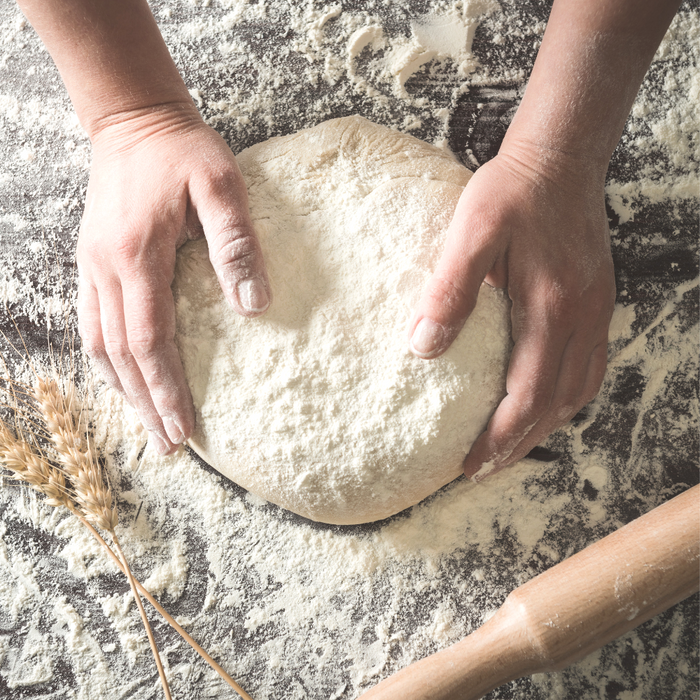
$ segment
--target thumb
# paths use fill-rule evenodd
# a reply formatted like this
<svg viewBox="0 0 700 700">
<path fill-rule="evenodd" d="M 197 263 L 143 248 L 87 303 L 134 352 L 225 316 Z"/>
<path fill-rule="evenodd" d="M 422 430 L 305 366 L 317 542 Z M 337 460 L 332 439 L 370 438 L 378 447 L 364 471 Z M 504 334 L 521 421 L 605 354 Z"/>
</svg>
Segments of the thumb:
<svg viewBox="0 0 700 700">
<path fill-rule="evenodd" d="M 236 312 L 245 316 L 258 316 L 266 311 L 271 301 L 270 288 L 262 252 L 248 209 L 247 192 L 238 168 L 229 175 L 218 177 L 215 183 L 209 182 L 208 186 L 192 193 L 192 200 L 209 246 L 209 257 L 226 299 Z"/>
<path fill-rule="evenodd" d="M 420 358 L 431 359 L 439 356 L 447 350 L 457 336 L 475 306 L 481 284 L 496 262 L 498 253 L 485 229 L 469 223 L 473 216 L 472 212 L 467 213 L 464 206 L 458 206 L 447 233 L 445 247 L 436 269 L 428 282 L 416 307 L 408 328 L 411 352 Z"/>
</svg>

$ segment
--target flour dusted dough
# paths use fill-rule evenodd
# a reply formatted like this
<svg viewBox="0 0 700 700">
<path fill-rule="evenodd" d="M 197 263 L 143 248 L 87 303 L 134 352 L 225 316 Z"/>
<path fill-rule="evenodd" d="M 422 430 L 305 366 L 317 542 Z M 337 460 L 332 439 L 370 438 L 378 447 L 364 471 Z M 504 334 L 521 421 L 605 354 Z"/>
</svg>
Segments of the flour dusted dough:
<svg viewBox="0 0 700 700">
<path fill-rule="evenodd" d="M 290 136 L 272 139 L 241 152 L 238 160 L 248 187 L 252 217 L 264 251 L 274 300 L 266 314 L 256 319 L 239 318 L 226 304 L 208 260 L 205 241 L 190 242 L 179 252 L 174 286 L 177 314 L 177 339 L 197 412 L 197 431 L 190 444 L 212 466 L 253 493 L 310 519 L 347 525 L 381 519 L 413 505 L 460 475 L 462 460 L 504 393 L 505 369 L 510 347 L 507 299 L 502 292 L 483 286 L 476 308 L 457 340 L 443 357 L 428 362 L 409 354 L 406 322 L 442 250 L 445 230 L 470 173 L 443 150 L 358 117 L 332 120 Z"/>
</svg>

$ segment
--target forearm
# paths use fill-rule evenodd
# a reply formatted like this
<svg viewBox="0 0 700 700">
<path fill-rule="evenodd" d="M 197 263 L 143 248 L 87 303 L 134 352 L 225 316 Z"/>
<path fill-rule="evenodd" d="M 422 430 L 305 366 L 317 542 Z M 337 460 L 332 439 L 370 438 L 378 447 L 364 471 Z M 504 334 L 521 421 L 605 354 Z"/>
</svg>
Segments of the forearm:
<svg viewBox="0 0 700 700">
<path fill-rule="evenodd" d="M 194 109 L 188 92 L 164 43 L 146 0 L 18 0 L 19 6 L 44 43 L 57 66 L 82 124 L 91 138 L 103 128 L 127 115 L 150 112 L 162 105 L 181 105 L 184 110 Z"/>
<path fill-rule="evenodd" d="M 590 163 L 604 172 L 620 136 L 635 97 L 656 50 L 680 3 L 675 0 L 555 0 L 540 50 L 521 104 L 503 143 L 504 151 L 517 153 L 530 148 L 564 154 Z"/>
</svg>

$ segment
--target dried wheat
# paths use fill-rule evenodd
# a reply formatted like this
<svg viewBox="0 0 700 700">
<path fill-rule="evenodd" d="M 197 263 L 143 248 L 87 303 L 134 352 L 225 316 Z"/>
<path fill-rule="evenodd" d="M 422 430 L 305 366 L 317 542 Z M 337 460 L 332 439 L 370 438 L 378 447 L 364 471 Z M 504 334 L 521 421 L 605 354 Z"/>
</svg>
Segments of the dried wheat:
<svg viewBox="0 0 700 700">
<path fill-rule="evenodd" d="M 38 376 L 32 391 L 52 443 L 56 451 L 59 465 L 63 468 L 71 484 L 75 500 L 87 521 L 110 533 L 131 588 L 149 640 L 166 699 L 171 700 L 171 695 L 156 643 L 133 576 L 116 534 L 118 519 L 117 507 L 113 505 L 111 491 L 103 476 L 99 461 L 78 413 L 75 387 L 71 381 L 59 383 L 57 379 Z"/>
<path fill-rule="evenodd" d="M 80 415 L 76 416 L 77 403 L 75 390 L 71 382 L 65 382 L 66 390 L 62 391 L 58 381 L 54 378 L 48 379 L 39 376 L 32 391 L 47 429 L 49 437 L 57 453 L 59 463 L 69 478 L 75 494 L 75 499 L 87 520 L 112 534 L 118 522 L 117 508 L 112 502 L 111 491 L 105 484 L 99 462 L 81 424 Z"/>
<path fill-rule="evenodd" d="M 17 438 L 4 421 L 0 420 L 0 460 L 5 468 L 12 473 L 15 479 L 25 482 L 32 488 L 44 494 L 49 505 L 54 506 L 63 506 L 71 510 L 76 510 L 76 504 L 70 496 L 63 473 L 34 451 L 31 445 L 25 441 Z"/>
<path fill-rule="evenodd" d="M 5 377 L 11 388 L 7 392 L 13 399 L 15 414 L 42 431 L 54 447 L 60 468 L 37 452 L 38 447 L 16 435 L 0 418 L 0 462 L 19 480 L 45 495 L 47 503 L 52 506 L 63 506 L 77 516 L 99 542 L 128 579 L 145 626 L 158 668 L 166 697 L 170 699 L 170 693 L 156 646 L 138 592 L 142 593 L 163 617 L 244 700 L 253 700 L 226 672 L 169 614 L 158 602 L 132 575 L 114 531 L 118 521 L 116 506 L 112 506 L 111 490 L 104 483 L 101 470 L 85 426 L 74 384 L 53 378 L 48 379 L 37 375 L 36 386 L 30 390 Z M 33 398 L 38 409 L 40 423 L 36 423 L 31 413 L 20 411 L 17 390 L 23 395 Z M 110 532 L 119 556 L 115 555 L 102 536 L 94 529 L 93 525 Z"/>
</svg>

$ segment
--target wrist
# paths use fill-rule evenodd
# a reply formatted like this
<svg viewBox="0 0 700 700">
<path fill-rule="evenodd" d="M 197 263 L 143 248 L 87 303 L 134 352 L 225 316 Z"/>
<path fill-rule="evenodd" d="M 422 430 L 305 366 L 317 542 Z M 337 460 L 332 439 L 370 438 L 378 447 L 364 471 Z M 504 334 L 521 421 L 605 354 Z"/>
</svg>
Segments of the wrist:
<svg viewBox="0 0 700 700">
<path fill-rule="evenodd" d="M 642 3 L 631 0 L 591 0 L 584 2 L 573 0 L 555 0 L 539 52 L 522 101 L 504 142 L 505 148 L 524 143 L 543 153 L 551 153 L 602 170 L 606 168 L 619 139 L 639 86 L 678 4 L 678 0 L 658 0 Z"/>
<path fill-rule="evenodd" d="M 620 106 L 601 100 L 597 93 L 565 79 L 555 81 L 550 76 L 551 71 L 541 70 L 537 74 L 533 74 L 522 100 L 503 141 L 503 147 L 551 154 L 561 161 L 578 161 L 587 168 L 600 171 L 604 174 L 623 128 L 626 114 L 620 111 Z M 602 84 L 605 77 L 600 77 L 595 83 Z M 547 56 L 540 66 L 548 61 Z"/>
<path fill-rule="evenodd" d="M 107 125 L 127 119 L 132 115 L 158 110 L 165 106 L 191 103 L 189 93 L 165 44 L 146 0 L 70 0 L 19 0 L 19 5 L 42 39 L 57 66 L 81 122 L 91 139 Z"/>
<path fill-rule="evenodd" d="M 93 115 L 83 124 L 94 147 L 110 144 L 117 149 L 127 149 L 145 139 L 159 134 L 174 133 L 182 134 L 199 127 L 204 123 L 198 111 L 188 95 L 186 100 L 179 99 L 155 104 L 146 104 L 141 106 L 117 107 L 111 110 L 107 109 L 102 113 Z"/>
<path fill-rule="evenodd" d="M 564 188 L 587 193 L 604 190 L 605 180 L 609 158 L 606 153 L 601 153 L 576 147 L 568 147 L 568 144 L 538 137 L 536 133 L 524 133 L 511 127 L 506 135 L 499 151 L 499 157 L 506 160 L 533 179 L 554 184 L 560 188 Z"/>
<path fill-rule="evenodd" d="M 105 89 L 105 83 L 97 83 L 94 91 L 96 97 L 85 99 L 85 95 L 72 93 L 71 97 L 80 122 L 92 142 L 102 131 L 118 124 L 127 123 L 133 120 L 140 121 L 157 120 L 159 115 L 173 117 L 199 117 L 199 113 L 179 74 L 165 76 L 163 81 L 152 80 L 144 81 L 135 80 L 127 85 L 112 85 Z"/>
</svg>

